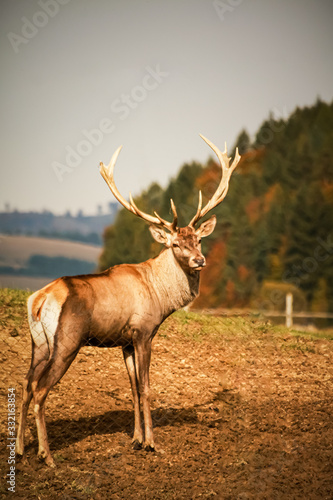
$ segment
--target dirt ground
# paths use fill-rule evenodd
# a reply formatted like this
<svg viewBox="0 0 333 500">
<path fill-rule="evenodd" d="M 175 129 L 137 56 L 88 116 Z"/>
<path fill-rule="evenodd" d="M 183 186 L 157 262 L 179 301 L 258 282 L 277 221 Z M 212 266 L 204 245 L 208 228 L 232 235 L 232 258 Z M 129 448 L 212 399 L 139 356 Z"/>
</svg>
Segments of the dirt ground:
<svg viewBox="0 0 333 500">
<path fill-rule="evenodd" d="M 57 467 L 52 470 L 37 460 L 37 436 L 31 407 L 28 420 L 26 459 L 16 461 L 15 493 L 7 492 L 6 475 L 9 471 L 8 456 L 7 394 L 10 387 L 14 387 L 16 394 L 16 418 L 20 410 L 22 378 L 29 366 L 30 341 L 22 298 L 13 297 L 0 301 L 1 323 L 1 443 L 1 498 L 40 499 L 200 499 L 333 499 L 332 350 L 332 335 L 301 334 L 274 326 L 259 318 L 221 318 L 181 312 L 168 319 L 154 340 L 151 370 L 152 408 L 157 452 L 134 451 L 131 446 L 133 415 L 130 389 L 121 351 L 116 349 L 83 348 L 62 381 L 51 392 L 47 402 L 46 415 L 50 445 Z"/>
</svg>

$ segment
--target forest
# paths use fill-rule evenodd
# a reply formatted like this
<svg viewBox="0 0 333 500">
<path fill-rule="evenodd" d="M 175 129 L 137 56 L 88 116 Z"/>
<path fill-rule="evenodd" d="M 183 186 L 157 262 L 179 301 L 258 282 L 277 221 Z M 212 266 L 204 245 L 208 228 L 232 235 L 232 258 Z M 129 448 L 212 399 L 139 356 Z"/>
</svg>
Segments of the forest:
<svg viewBox="0 0 333 500">
<path fill-rule="evenodd" d="M 193 304 L 193 309 L 210 308 L 250 308 L 262 310 L 283 310 L 286 291 L 293 291 L 295 310 L 322 311 L 333 312 L 333 103 L 326 103 L 318 99 L 313 106 L 295 109 L 287 119 L 270 117 L 262 123 L 252 141 L 245 129 L 241 131 L 230 153 L 233 157 L 237 145 L 242 158 L 231 180 L 227 197 L 213 212 L 217 217 L 217 226 L 212 235 L 203 242 L 203 249 L 207 259 L 207 268 L 202 272 L 200 295 Z M 170 198 L 174 199 L 179 216 L 179 224 L 185 227 L 197 209 L 198 191 L 202 190 L 204 203 L 212 196 L 220 180 L 221 170 L 215 157 L 210 157 L 204 165 L 197 162 L 183 165 L 178 174 L 164 190 L 156 182 L 134 199 L 135 203 L 146 212 L 151 213 L 155 210 L 164 218 L 170 218 Z M 106 228 L 104 234 L 104 249 L 99 262 L 100 270 L 125 262 L 137 263 L 157 255 L 162 248 L 150 237 L 147 225 L 123 208 L 118 213 L 113 225 Z M 216 145 L 223 148 L 224 137 Z"/>
</svg>

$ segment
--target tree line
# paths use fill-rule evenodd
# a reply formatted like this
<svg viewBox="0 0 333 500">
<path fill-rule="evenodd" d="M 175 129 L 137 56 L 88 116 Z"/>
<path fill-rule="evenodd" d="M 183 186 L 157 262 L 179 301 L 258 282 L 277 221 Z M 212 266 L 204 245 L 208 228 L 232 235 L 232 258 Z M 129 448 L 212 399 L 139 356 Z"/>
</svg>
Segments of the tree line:
<svg viewBox="0 0 333 500">
<path fill-rule="evenodd" d="M 202 274 L 201 292 L 193 307 L 264 307 L 270 309 L 282 309 L 284 305 L 284 295 L 287 290 L 293 290 L 299 308 L 313 310 L 333 311 L 333 103 L 326 103 L 319 100 L 311 107 L 298 108 L 286 119 L 274 119 L 271 115 L 260 127 L 252 142 L 244 129 L 235 140 L 243 157 L 232 178 L 227 198 L 213 211 L 217 216 L 217 226 L 212 236 L 204 241 L 204 251 L 207 256 L 207 267 Z M 170 197 L 174 200 L 180 217 L 179 224 L 186 225 L 196 211 L 199 188 L 207 199 L 213 194 L 220 179 L 221 170 L 214 158 L 209 158 L 205 165 L 196 162 L 182 166 L 177 176 L 172 179 L 164 191 L 156 182 L 134 199 L 137 205 L 149 214 L 156 210 L 164 218 L 170 217 Z M 99 262 L 100 271 L 119 263 L 141 262 L 156 255 L 160 249 L 158 244 L 151 239 L 147 226 L 123 208 L 118 214 L 113 225 L 107 227 L 104 233 L 104 249 Z"/>
</svg>

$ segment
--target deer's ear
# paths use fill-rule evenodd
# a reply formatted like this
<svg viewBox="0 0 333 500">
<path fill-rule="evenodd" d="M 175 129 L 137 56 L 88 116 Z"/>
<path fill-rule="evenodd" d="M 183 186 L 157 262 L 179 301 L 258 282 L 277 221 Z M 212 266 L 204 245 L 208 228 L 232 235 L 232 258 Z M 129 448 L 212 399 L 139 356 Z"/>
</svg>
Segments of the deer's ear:
<svg viewBox="0 0 333 500">
<path fill-rule="evenodd" d="M 204 237 L 208 236 L 214 231 L 216 223 L 216 217 L 214 214 L 213 216 L 201 224 L 197 230 L 196 231 L 196 235 L 200 237 Z"/>
<path fill-rule="evenodd" d="M 159 227 L 154 225 L 149 225 L 149 229 L 155 241 L 164 245 L 168 248 L 171 244 L 171 238 L 169 233 L 166 233 L 163 229 Z"/>
</svg>

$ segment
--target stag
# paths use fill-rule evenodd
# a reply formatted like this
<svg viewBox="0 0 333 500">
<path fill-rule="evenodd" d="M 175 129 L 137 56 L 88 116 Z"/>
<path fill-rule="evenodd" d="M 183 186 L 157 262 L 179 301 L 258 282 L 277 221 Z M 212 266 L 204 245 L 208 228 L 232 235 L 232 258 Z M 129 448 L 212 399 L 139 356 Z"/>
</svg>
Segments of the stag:
<svg viewBox="0 0 333 500">
<path fill-rule="evenodd" d="M 24 455 L 24 434 L 28 409 L 32 398 L 39 442 L 38 457 L 50 466 L 54 466 L 48 442 L 45 420 L 45 401 L 50 390 L 64 375 L 82 346 L 121 347 L 132 390 L 134 410 L 134 433 L 132 442 L 134 449 L 144 448 L 147 452 L 155 449 L 149 394 L 149 371 L 152 341 L 163 321 L 175 311 L 187 305 L 198 295 L 200 272 L 205 266 L 206 262 L 201 250 L 201 238 L 212 234 L 216 224 L 216 216 L 212 216 L 196 229 L 196 224 L 225 198 L 228 190 L 230 177 L 240 159 L 237 149 L 231 166 L 226 147 L 223 153 L 205 137 L 201 136 L 217 155 L 222 169 L 222 178 L 215 193 L 203 208 L 201 191 L 197 211 L 187 227 L 178 227 L 176 207 L 171 199 L 172 222 L 162 219 L 155 211 L 153 216 L 138 209 L 130 194 L 129 203 L 119 192 L 114 181 L 113 172 L 121 147 L 114 154 L 108 166 L 100 162 L 100 172 L 115 197 L 126 209 L 150 224 L 149 228 L 153 238 L 165 247 L 158 256 L 139 264 L 120 264 L 98 274 L 60 277 L 28 298 L 28 317 L 32 340 L 32 356 L 30 368 L 23 383 L 23 397 L 16 446 L 17 454 Z M 144 423 L 144 433 L 141 425 L 140 404 L 142 404 Z"/>
</svg>

